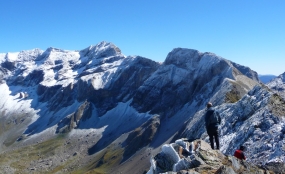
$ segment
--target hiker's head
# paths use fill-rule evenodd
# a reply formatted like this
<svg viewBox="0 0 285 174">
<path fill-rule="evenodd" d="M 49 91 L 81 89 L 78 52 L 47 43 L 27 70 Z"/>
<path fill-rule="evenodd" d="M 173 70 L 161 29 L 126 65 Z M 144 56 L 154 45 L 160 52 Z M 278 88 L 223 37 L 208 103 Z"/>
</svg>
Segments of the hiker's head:
<svg viewBox="0 0 285 174">
<path fill-rule="evenodd" d="M 244 151 L 245 150 L 245 146 L 241 145 L 240 148 L 240 150 Z"/>
<path fill-rule="evenodd" d="M 207 103 L 207 108 L 208 108 L 212 107 L 212 103 L 210 102 Z"/>
</svg>

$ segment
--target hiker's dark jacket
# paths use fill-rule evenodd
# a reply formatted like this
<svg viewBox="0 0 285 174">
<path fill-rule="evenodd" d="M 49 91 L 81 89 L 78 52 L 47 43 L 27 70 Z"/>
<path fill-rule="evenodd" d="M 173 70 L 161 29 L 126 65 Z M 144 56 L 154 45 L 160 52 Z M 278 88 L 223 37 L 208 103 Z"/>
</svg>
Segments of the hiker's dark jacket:
<svg viewBox="0 0 285 174">
<path fill-rule="evenodd" d="M 206 112 L 205 117 L 205 123 L 206 129 L 214 128 L 218 128 L 218 125 L 221 123 L 221 119 L 219 113 L 212 108 L 211 106 Z"/>
</svg>

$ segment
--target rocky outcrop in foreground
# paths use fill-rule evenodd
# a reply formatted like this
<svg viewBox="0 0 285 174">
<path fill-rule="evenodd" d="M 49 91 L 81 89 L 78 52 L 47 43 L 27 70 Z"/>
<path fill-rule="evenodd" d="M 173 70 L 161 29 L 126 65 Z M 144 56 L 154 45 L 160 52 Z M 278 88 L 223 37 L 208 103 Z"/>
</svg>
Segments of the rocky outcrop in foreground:
<svg viewBox="0 0 285 174">
<path fill-rule="evenodd" d="M 285 166 L 283 163 L 277 164 L 268 164 L 265 166 L 258 166 L 251 163 L 245 160 L 240 160 L 233 156 L 229 156 L 225 155 L 218 150 L 212 150 L 208 143 L 200 139 L 193 141 L 189 148 L 187 146 L 188 142 L 181 139 L 171 144 L 167 144 L 163 145 L 160 153 L 150 159 L 151 165 L 150 169 L 146 174 L 157 174 L 161 173 L 174 174 L 200 174 L 204 173 L 223 174 L 251 173 L 261 174 L 284 173 L 285 171 Z M 190 153 L 182 153 L 183 145 Z"/>
</svg>

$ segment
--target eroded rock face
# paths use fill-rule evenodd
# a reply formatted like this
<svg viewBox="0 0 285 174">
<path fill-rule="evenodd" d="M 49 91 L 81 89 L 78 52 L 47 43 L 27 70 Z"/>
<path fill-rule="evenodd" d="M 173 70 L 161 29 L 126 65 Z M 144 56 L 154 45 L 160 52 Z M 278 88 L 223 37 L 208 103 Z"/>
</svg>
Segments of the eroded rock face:
<svg viewBox="0 0 285 174">
<path fill-rule="evenodd" d="M 0 84 L 4 83 L 5 77 L 7 74 L 8 76 L 8 70 L 6 68 L 0 67 Z"/>
<path fill-rule="evenodd" d="M 125 102 L 131 99 L 136 92 L 139 87 L 143 84 L 145 80 L 149 78 L 152 73 L 158 68 L 158 63 L 148 59 L 141 57 L 136 57 L 132 60 L 126 58 L 125 62 L 130 64 L 126 67 L 119 68 L 112 76 L 112 80 L 109 81 L 109 83 L 102 87 L 96 89 L 96 85 L 94 85 L 96 79 L 84 80 L 84 76 L 78 80 L 78 87 L 77 100 L 80 101 L 87 99 L 91 101 L 98 109 L 99 116 L 101 116 L 109 110 L 116 106 L 118 102 Z"/>
<path fill-rule="evenodd" d="M 11 71 L 15 70 L 16 66 L 15 65 L 16 63 L 12 61 L 7 60 L 1 64 L 1 67 L 6 69 L 10 71 Z"/>
<path fill-rule="evenodd" d="M 61 85 L 47 86 L 46 86 L 39 84 L 37 89 L 37 93 L 39 96 L 39 100 L 40 102 L 44 102 L 51 101 L 52 98 L 59 93 L 60 93 L 60 89 L 63 87 Z"/>
<path fill-rule="evenodd" d="M 267 86 L 271 89 L 276 93 L 282 97 L 284 100 L 285 98 L 285 73 L 282 74 L 277 77 L 273 79 L 268 83 L 267 82 Z"/>
<path fill-rule="evenodd" d="M 88 119 L 92 116 L 92 110 L 93 108 L 91 103 L 86 101 L 78 108 L 78 110 L 74 113 L 73 113 L 66 117 L 58 123 L 58 127 L 57 128 L 56 133 L 65 133 L 69 132 L 73 129 L 78 128 L 80 125 L 80 121 L 84 121 Z"/>
<path fill-rule="evenodd" d="M 124 143 L 125 145 L 125 149 L 124 158 L 128 158 L 138 150 L 147 145 L 152 141 L 155 136 L 156 133 L 158 128 L 159 128 L 160 124 L 159 116 L 155 116 L 153 117 L 141 126 L 131 132 L 127 138 Z"/>
<path fill-rule="evenodd" d="M 233 66 L 238 69 L 241 73 L 252 79 L 256 81 L 260 81 L 259 80 L 258 74 L 254 71 L 253 71 L 248 67 L 243 66 L 236 63 L 232 62 Z"/>
<path fill-rule="evenodd" d="M 236 102 L 249 90 L 258 83 L 258 78 L 253 71 L 240 65 L 238 66 L 229 61 L 210 53 L 201 53 L 196 50 L 178 48 L 169 53 L 165 61 L 153 75 L 145 81 L 143 85 L 136 92 L 133 99 L 132 105 L 141 112 L 151 111 L 150 112 L 162 115 L 162 117 L 166 116 L 170 117 L 180 110 L 186 103 L 196 103 L 197 106 L 205 105 L 205 99 L 213 98 L 215 104 L 217 105 L 226 102 Z M 250 75 L 246 76 L 238 69 L 246 69 L 243 71 Z"/>
<path fill-rule="evenodd" d="M 38 84 L 43 81 L 44 77 L 44 73 L 43 70 L 36 70 L 32 71 L 29 75 L 24 78 L 26 79 L 23 79 L 23 85 L 28 86 L 34 86 Z"/>
<path fill-rule="evenodd" d="M 63 86 L 57 90 L 55 94 L 48 94 L 52 96 L 51 97 L 49 101 L 48 99 L 48 107 L 49 107 L 51 111 L 56 111 L 61 109 L 62 108 L 72 105 L 75 101 L 75 93 L 76 87 L 74 84 L 70 83 L 70 84 L 64 87 Z M 52 92 L 53 92 L 53 90 L 49 91 Z M 48 89 L 50 89 L 49 87 Z"/>
</svg>

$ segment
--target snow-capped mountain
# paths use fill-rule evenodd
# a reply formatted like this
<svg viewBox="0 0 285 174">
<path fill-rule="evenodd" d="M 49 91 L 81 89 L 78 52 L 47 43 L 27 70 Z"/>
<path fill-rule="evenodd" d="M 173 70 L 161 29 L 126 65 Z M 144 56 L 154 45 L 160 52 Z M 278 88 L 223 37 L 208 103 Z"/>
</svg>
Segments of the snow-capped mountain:
<svg viewBox="0 0 285 174">
<path fill-rule="evenodd" d="M 164 143 L 168 143 L 179 136 L 186 136 L 190 138 L 202 138 L 207 140 L 203 123 L 203 114 L 206 103 L 210 100 L 223 114 L 221 151 L 230 154 L 240 143 L 246 143 L 251 148 L 256 138 L 263 142 L 271 140 L 272 149 L 278 146 L 279 150 L 272 150 L 268 147 L 265 154 L 256 150 L 248 158 L 256 163 L 278 159 L 283 160 L 280 155 L 284 155 L 281 145 L 276 142 L 281 140 L 272 138 L 276 135 L 280 135 L 277 130 L 283 130 L 283 112 L 275 102 L 280 99 L 266 88 L 261 86 L 257 74 L 249 68 L 235 63 L 211 53 L 202 53 L 194 49 L 175 48 L 168 55 L 162 64 L 140 56 L 124 56 L 118 47 L 111 43 L 103 42 L 79 51 L 72 51 L 49 48 L 45 51 L 37 49 L 15 53 L 0 54 L 0 97 L 0 118 L 2 126 L 0 130 L 0 149 L 2 154 L 16 152 L 17 148 L 23 152 L 28 147 L 43 146 L 51 141 L 59 142 L 63 141 L 63 145 L 59 145 L 54 148 L 56 155 L 41 156 L 41 160 L 57 161 L 63 159 L 59 164 L 48 166 L 49 170 L 55 170 L 57 166 L 62 166 L 60 172 L 76 170 L 85 165 L 90 170 L 118 171 L 125 172 L 136 166 L 138 173 L 149 168 L 149 160 L 150 154 L 155 154 Z M 28 164 L 36 167 L 38 171 L 44 171 L 40 161 L 34 161 Z M 9 171 L 16 170 L 11 163 L 14 159 L 9 159 L 5 165 L 10 167 Z M 27 173 L 31 167 L 24 165 Z M 266 159 L 258 160 L 258 154 Z M 141 162 L 139 168 L 135 162 Z M 62 148 L 70 150 L 57 150 Z"/>
</svg>

